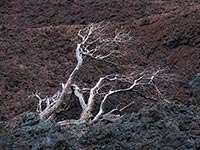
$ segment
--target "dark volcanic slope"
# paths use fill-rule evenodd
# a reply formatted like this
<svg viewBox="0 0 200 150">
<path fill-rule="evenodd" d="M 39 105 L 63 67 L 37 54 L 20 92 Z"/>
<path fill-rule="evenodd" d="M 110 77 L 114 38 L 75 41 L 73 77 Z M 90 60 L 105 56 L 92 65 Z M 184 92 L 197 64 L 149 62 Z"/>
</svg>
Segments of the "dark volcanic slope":
<svg viewBox="0 0 200 150">
<path fill-rule="evenodd" d="M 74 54 L 74 39 L 80 24 L 87 24 L 92 22 L 107 21 L 111 21 L 113 25 L 117 27 L 122 26 L 132 33 L 133 39 L 123 50 L 128 54 L 125 62 L 132 65 L 136 64 L 143 67 L 158 66 L 169 67 L 172 73 L 180 77 L 179 84 L 172 89 L 166 89 L 173 100 L 187 101 L 189 96 L 187 83 L 196 73 L 200 72 L 200 5 L 198 0 L 156 0 L 152 1 L 146 0 L 98 0 L 88 0 L 82 1 L 76 0 L 72 1 L 68 0 L 5 0 L 0 2 L 0 92 L 1 96 L 0 101 L 0 108 L 1 120 L 14 116 L 22 112 L 35 109 L 36 105 L 35 100 L 26 98 L 33 92 L 37 91 L 43 91 L 43 95 L 52 93 L 58 89 L 60 83 L 65 80 L 75 63 Z M 88 69 L 82 74 L 79 80 L 83 80 L 89 84 L 96 79 L 97 76 L 108 73 L 106 72 L 120 71 L 119 68 L 107 65 L 103 66 L 99 63 L 92 67 L 93 62 L 85 65 Z"/>
<path fill-rule="evenodd" d="M 146 16 L 156 15 L 157 14 L 168 13 L 177 9 L 179 13 L 192 6 L 198 6 L 200 2 L 197 0 L 182 0 L 184 1 L 176 0 L 140 0 L 103 0 L 99 1 L 95 0 L 42 0 L 5 0 L 0 2 L 1 10 L 1 17 L 0 24 L 5 24 L 14 25 L 18 27 L 16 28 L 22 27 L 27 28 L 49 26 L 49 25 L 72 24 L 87 24 L 93 22 L 99 22 L 103 20 L 110 21 L 121 22 L 129 20 L 133 20 L 142 18 Z"/>
<path fill-rule="evenodd" d="M 25 113 L 20 115 L 9 121 L 5 127 L 0 130 L 0 145 L 3 150 L 11 150 L 38 149 L 52 150 L 56 149 L 79 150 L 102 150 L 100 149 L 109 150 L 174 150 L 200 150 L 199 126 L 200 126 L 199 108 L 194 106 L 189 106 L 174 104 L 157 104 L 153 104 L 153 105 L 145 110 L 146 109 L 141 109 L 138 113 L 134 113 L 125 115 L 119 120 L 116 122 L 109 122 L 108 120 L 100 121 L 92 125 L 87 126 L 83 125 L 72 125 L 62 128 L 57 127 L 49 121 L 43 121 L 39 122 L 39 118 L 37 113 Z"/>
</svg>

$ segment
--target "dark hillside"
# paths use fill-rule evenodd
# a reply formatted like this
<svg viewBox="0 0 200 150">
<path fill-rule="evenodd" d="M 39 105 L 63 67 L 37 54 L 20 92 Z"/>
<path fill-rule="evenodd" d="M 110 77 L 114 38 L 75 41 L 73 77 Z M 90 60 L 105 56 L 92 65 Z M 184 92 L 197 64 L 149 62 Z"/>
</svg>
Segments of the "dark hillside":
<svg viewBox="0 0 200 150">
<path fill-rule="evenodd" d="M 176 104 L 171 104 L 169 111 L 173 111 L 168 117 L 167 110 L 158 110 L 158 120 L 152 122 L 147 128 L 148 119 L 141 120 L 143 115 L 148 113 L 139 106 L 131 108 L 134 112 L 139 111 L 139 114 L 127 115 L 132 121 L 125 118 L 121 123 L 109 124 L 100 122 L 93 126 L 87 127 L 77 127 L 76 131 L 80 131 L 87 130 L 88 135 L 78 135 L 74 133 L 65 133 L 72 137 L 72 141 L 80 140 L 77 148 L 85 148 L 90 145 L 92 149 L 105 149 L 121 149 L 127 149 L 134 145 L 135 141 L 141 141 L 143 137 L 144 143 L 139 143 L 138 149 L 157 149 L 153 146 L 165 144 L 168 139 L 164 139 L 164 135 L 174 133 L 174 139 L 169 137 L 170 141 L 182 141 L 170 149 L 175 149 L 183 144 L 183 149 L 200 149 L 199 134 L 196 129 L 200 126 L 199 119 L 199 106 L 200 102 L 196 100 L 194 105 L 190 106 L 186 106 L 191 99 L 191 94 L 189 90 L 189 81 L 193 79 L 196 74 L 200 72 L 200 0 L 0 0 L 0 123 L 1 123 L 8 120 L 26 111 L 30 112 L 35 111 L 37 104 L 37 100 L 29 97 L 33 92 L 39 91 L 44 95 L 49 95 L 55 92 L 60 88 L 60 84 L 67 79 L 76 62 L 74 54 L 76 45 L 77 33 L 81 27 L 90 23 L 97 23 L 103 21 L 110 22 L 110 33 L 114 33 L 116 28 L 118 29 L 123 28 L 131 33 L 132 39 L 129 44 L 125 45 L 123 48 L 124 57 L 116 61 L 123 66 L 137 66 L 141 68 L 157 67 L 168 68 L 169 72 L 175 75 L 176 79 L 172 85 L 167 87 L 163 85 L 165 95 L 170 101 L 181 103 L 180 105 Z M 90 60 L 84 64 L 76 81 L 92 85 L 100 76 L 115 72 L 124 72 L 126 68 L 107 63 L 97 62 Z M 44 130 L 44 138 L 51 133 L 51 138 L 58 136 L 53 134 L 57 128 L 51 130 L 41 126 L 33 128 L 30 132 L 37 130 Z M 122 98 L 124 102 L 128 99 L 137 99 L 140 103 L 149 101 L 134 94 L 124 94 Z M 49 149 L 54 149 L 55 143 L 58 145 L 66 141 L 62 134 L 63 131 L 59 130 L 58 141 L 53 141 Z M 159 103 L 154 106 L 149 102 L 150 107 L 147 111 L 156 111 L 157 107 L 169 107 L 164 104 Z M 171 124 L 176 124 L 168 129 L 167 125 L 162 121 L 171 120 Z M 155 136 L 152 141 L 148 140 L 149 133 Z M 13 137 L 8 137 L 9 142 L 7 146 L 12 144 Z M 136 123 L 129 128 L 127 124 L 136 121 Z M 149 142 L 155 143 L 150 148 L 146 144 Z M 113 137 L 113 141 L 106 141 L 110 135 Z M 127 133 L 127 135 L 121 136 L 118 140 L 118 134 Z M 16 131 L 8 127 L 8 131 L 12 133 Z M 190 109 L 186 113 L 182 112 L 182 109 Z M 103 125 L 106 129 L 105 133 L 101 131 Z M 119 144 L 111 148 L 112 142 Z M 21 127 L 17 128 L 21 137 Z M 48 149 L 46 142 L 42 148 Z M 189 118 L 188 120 L 181 120 L 185 116 Z M 68 145 L 64 145 L 65 149 L 73 145 Z M 120 130 L 114 134 L 113 129 Z M 2 137 L 8 132 L 1 133 Z M 0 139 L 0 146 L 4 141 Z M 149 131 L 140 134 L 140 131 Z M 147 118 L 153 118 L 150 116 L 144 116 Z M 135 132 L 133 136 L 130 130 Z M 124 144 L 127 139 L 128 145 Z M 182 127 L 181 123 L 187 125 Z M 153 129 L 150 132 L 151 124 Z M 32 140 L 29 136 L 27 140 Z M 71 114 L 72 119 L 75 116 Z M 29 130 L 24 129 L 26 133 Z M 26 138 L 23 134 L 22 138 Z M 123 141 L 118 143 L 115 141 Z M 97 137 L 92 139 L 93 136 Z"/>
</svg>

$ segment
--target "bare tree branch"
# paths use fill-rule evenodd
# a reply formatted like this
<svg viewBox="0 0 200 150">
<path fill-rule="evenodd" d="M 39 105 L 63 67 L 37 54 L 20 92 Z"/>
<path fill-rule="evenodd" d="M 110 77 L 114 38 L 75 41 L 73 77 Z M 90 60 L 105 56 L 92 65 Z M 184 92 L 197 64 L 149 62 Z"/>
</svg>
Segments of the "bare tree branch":
<svg viewBox="0 0 200 150">
<path fill-rule="evenodd" d="M 62 84 L 62 88 L 61 91 L 59 91 L 54 95 L 50 97 L 41 98 L 38 94 L 34 94 L 39 101 L 38 107 L 37 109 L 40 113 L 40 118 L 43 119 L 48 119 L 51 115 L 53 113 L 60 107 L 64 100 L 63 99 L 65 94 L 70 91 L 70 88 L 73 83 L 76 76 L 82 65 L 84 58 L 89 57 L 91 57 L 97 60 L 103 60 L 109 57 L 115 53 L 116 53 L 116 50 L 114 50 L 114 46 L 121 43 L 124 43 L 131 38 L 128 33 L 122 32 L 122 31 L 115 33 L 117 34 L 113 37 L 106 38 L 105 34 L 107 25 L 103 22 L 95 24 L 91 24 L 84 28 L 79 30 L 78 35 L 80 39 L 80 41 L 77 45 L 76 50 L 76 58 L 77 62 L 76 66 L 65 83 Z M 73 85 L 75 89 L 75 94 L 79 97 L 79 101 L 83 110 L 84 111 L 88 110 L 93 105 L 91 100 L 89 103 L 89 108 L 87 107 L 81 94 L 79 91 L 78 86 Z M 90 91 L 91 93 L 91 98 L 89 99 L 92 99 L 92 95 L 94 95 L 95 87 Z M 42 107 L 43 105 L 44 109 Z"/>
<path fill-rule="evenodd" d="M 75 96 L 77 96 L 79 100 L 80 106 L 81 104 L 82 112 L 85 112 L 87 107 L 86 103 L 85 102 L 84 97 L 81 90 L 77 85 L 73 84 L 72 87 L 73 87 Z"/>
<path fill-rule="evenodd" d="M 153 82 L 157 76 L 162 76 L 162 74 L 160 75 L 158 74 L 164 70 L 157 70 L 152 72 L 148 71 L 144 71 L 140 73 L 137 75 L 138 77 L 132 81 L 130 80 L 134 78 L 135 77 L 127 76 L 128 77 L 122 76 L 116 76 L 113 80 L 125 81 L 132 82 L 132 83 L 129 87 L 125 88 L 122 88 L 114 90 L 109 90 L 105 95 L 102 100 L 101 102 L 99 111 L 92 121 L 93 122 L 99 119 L 104 113 L 103 106 L 104 106 L 106 101 L 107 101 L 108 97 L 114 94 L 121 92 L 123 92 L 131 90 L 137 86 L 152 85 L 153 85 L 156 91 L 157 93 L 158 91 L 159 96 L 162 96 L 161 92 L 159 91 L 157 87 Z M 132 102 L 130 103 L 122 109 L 122 110 L 132 105 L 135 102 Z M 163 98 L 164 101 L 169 103 L 170 102 Z M 111 112 L 115 110 L 117 110 L 115 109 L 113 110 L 111 110 Z"/>
<path fill-rule="evenodd" d="M 89 89 L 80 89 L 74 82 L 75 78 L 83 63 L 84 59 L 88 57 L 92 58 L 96 60 L 105 60 L 110 62 L 109 58 L 115 54 L 119 54 L 119 51 L 115 47 L 130 41 L 131 39 L 130 33 L 125 32 L 125 30 L 116 31 L 114 36 L 106 36 L 106 26 L 109 25 L 102 22 L 97 24 L 91 24 L 84 28 L 79 30 L 78 35 L 80 39 L 75 50 L 77 63 L 66 82 L 62 84 L 62 89 L 53 95 L 49 97 L 41 98 L 39 93 L 33 94 L 39 101 L 38 105 L 37 110 L 40 114 L 40 119 L 46 119 L 50 118 L 55 111 L 61 106 L 64 100 L 65 95 L 70 92 L 70 87 L 72 87 L 75 95 L 78 99 L 82 110 L 79 120 L 66 120 L 58 122 L 59 125 L 74 124 L 78 124 L 88 122 L 92 123 L 99 119 L 103 116 L 108 115 L 116 111 L 123 111 L 131 106 L 136 102 L 132 101 L 126 105 L 119 109 L 120 105 L 106 113 L 104 107 L 110 96 L 112 96 L 115 94 L 132 90 L 138 91 L 143 97 L 148 98 L 145 94 L 141 94 L 137 89 L 143 90 L 146 88 L 152 88 L 160 100 L 167 102 L 170 102 L 164 98 L 160 89 L 158 88 L 157 83 L 162 80 L 170 81 L 167 74 L 164 73 L 165 69 L 146 69 L 141 71 L 135 70 L 125 74 L 124 75 L 116 74 L 107 75 L 103 77 L 101 77 L 93 87 Z M 98 113 L 93 117 L 92 111 L 94 108 L 96 100 L 100 100 L 100 104 Z M 89 96 L 87 100 L 84 99 L 83 92 L 85 91 L 89 91 Z M 102 97 L 102 99 L 96 99 L 97 95 Z"/>
</svg>

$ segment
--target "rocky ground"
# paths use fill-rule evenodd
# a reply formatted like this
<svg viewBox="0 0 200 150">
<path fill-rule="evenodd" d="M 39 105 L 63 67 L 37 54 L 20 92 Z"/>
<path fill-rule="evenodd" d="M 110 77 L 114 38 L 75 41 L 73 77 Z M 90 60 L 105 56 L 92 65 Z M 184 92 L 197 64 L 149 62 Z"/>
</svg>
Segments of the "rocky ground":
<svg viewBox="0 0 200 150">
<path fill-rule="evenodd" d="M 199 118 L 199 110 L 198 91 L 193 84 L 189 86 L 189 81 L 193 79 L 196 74 L 200 72 L 200 2 L 196 0 L 105 0 L 98 1 L 92 0 L 17 0 L 5 0 L 0 2 L 0 117 L 1 127 L 5 129 L 1 131 L 0 145 L 5 149 L 120 149 L 200 149 L 199 142 L 200 141 L 198 129 L 200 125 Z M 123 47 L 124 57 L 117 62 L 126 66 L 138 66 L 141 68 L 157 67 L 168 68 L 170 72 L 175 75 L 175 79 L 171 86 L 165 87 L 164 95 L 174 104 L 167 104 L 159 102 L 150 103 L 147 108 L 141 107 L 132 109 L 134 113 L 125 115 L 120 121 L 115 123 L 103 121 L 93 125 L 73 126 L 66 129 L 55 127 L 51 122 L 38 122 L 36 113 L 27 113 L 17 116 L 24 112 L 32 112 L 36 110 L 37 100 L 29 97 L 34 91 L 40 91 L 43 95 L 52 94 L 59 89 L 60 83 L 66 80 L 75 63 L 74 52 L 78 31 L 81 27 L 90 23 L 96 23 L 101 21 L 110 22 L 110 33 L 114 32 L 116 28 L 123 28 L 130 32 L 133 40 Z M 90 60 L 85 63 L 77 79 L 77 82 L 82 82 L 92 85 L 101 76 L 109 73 L 118 72 L 125 72 L 124 68 L 110 64 L 106 64 Z M 134 95 L 125 94 L 122 99 L 135 99 Z M 70 112 L 69 118 L 75 118 L 77 109 L 75 109 Z M 140 102 L 147 101 L 144 99 L 140 99 Z M 16 117 L 8 122 L 12 117 Z"/>
<path fill-rule="evenodd" d="M 119 120 L 115 122 L 110 122 L 106 120 L 100 121 L 92 125 L 73 125 L 61 128 L 56 126 L 50 122 L 40 122 L 36 113 L 30 113 L 22 114 L 11 121 L 0 131 L 0 145 L 3 150 L 22 150 L 26 149 L 41 150 L 59 149 L 80 150 L 78 149 L 86 150 L 90 149 L 117 150 L 150 150 L 148 149 L 157 150 L 161 149 L 164 150 L 198 150 L 200 147 L 199 127 L 200 123 L 200 118 L 199 107 L 193 106 L 195 105 L 186 106 L 178 104 L 168 104 L 158 103 L 160 104 L 153 105 L 146 109 L 141 109 L 138 113 L 134 113 L 125 115 Z"/>
</svg>

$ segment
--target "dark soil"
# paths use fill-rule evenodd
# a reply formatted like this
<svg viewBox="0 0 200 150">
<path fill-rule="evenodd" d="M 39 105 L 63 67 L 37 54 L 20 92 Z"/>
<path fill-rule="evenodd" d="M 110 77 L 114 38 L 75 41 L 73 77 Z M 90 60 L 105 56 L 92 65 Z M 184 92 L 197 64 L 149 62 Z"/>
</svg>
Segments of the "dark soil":
<svg viewBox="0 0 200 150">
<path fill-rule="evenodd" d="M 6 121 L 26 111 L 31 112 L 36 110 L 37 100 L 29 96 L 38 90 L 43 95 L 51 95 L 60 88 L 60 84 L 67 79 L 68 75 L 75 65 L 75 60 L 74 53 L 77 37 L 76 35 L 81 26 L 100 21 L 110 22 L 110 33 L 114 32 L 116 28 L 124 28 L 132 34 L 133 38 L 131 42 L 123 47 L 124 57 L 117 60 L 117 63 L 127 66 L 138 66 L 142 68 L 157 67 L 168 68 L 170 73 L 175 75 L 175 81 L 169 86 L 165 87 L 164 95 L 172 102 L 180 102 L 184 104 L 189 103 L 191 94 L 189 90 L 189 81 L 200 71 L 200 0 L 98 0 L 37 0 L 2 0 L 0 3 L 0 104 L 0 122 Z M 100 76 L 115 72 L 124 72 L 126 69 L 110 64 L 90 60 L 86 61 L 77 79 L 77 83 L 85 83 L 91 86 Z M 129 131 L 126 127 L 127 119 L 119 124 L 107 124 L 105 132 L 110 131 L 108 135 L 112 135 L 113 141 L 103 141 L 103 137 L 96 141 L 97 133 L 93 127 L 86 128 L 90 134 L 85 135 L 84 139 L 90 139 L 89 135 L 95 136 L 94 140 L 84 145 L 80 139 L 78 148 L 85 148 L 90 144 L 92 149 L 104 149 L 101 145 L 108 145 L 104 148 L 108 150 L 114 141 L 121 141 L 117 137 L 111 130 L 111 128 L 121 129 L 121 126 L 124 126 L 123 130 L 116 133 L 121 134 Z M 181 146 L 192 145 L 184 149 L 198 149 L 200 139 L 188 136 L 190 129 L 192 132 L 192 126 L 187 132 L 181 131 L 179 127 L 174 127 L 172 139 L 168 139 L 173 141 L 178 139 L 183 142 L 176 146 Z M 136 129 L 133 123 L 134 129 L 130 126 L 130 130 L 138 131 L 130 134 L 137 134 L 137 132 L 142 132 L 138 140 L 138 149 L 154 149 L 154 147 L 148 147 L 145 139 L 141 140 L 143 133 L 147 134 L 149 129 L 143 129 L 142 126 Z M 153 125 L 156 129 L 155 134 L 159 139 L 153 138 L 152 142 L 156 148 L 163 143 L 166 143 L 164 137 L 171 130 L 164 132 L 160 129 L 157 130 L 157 123 L 161 124 L 160 121 Z M 124 145 L 126 150 L 130 146 L 134 147 L 135 142 L 132 135 L 128 144 L 122 144 L 129 139 L 128 134 L 123 136 L 122 143 L 118 142 L 114 145 L 113 149 L 122 149 Z M 146 100 L 129 93 L 122 96 L 125 103 L 127 99 L 136 99 L 140 103 Z M 57 145 L 64 145 L 66 147 L 73 143 L 66 143 L 62 141 L 71 140 L 62 135 L 59 130 L 59 136 Z M 77 109 L 73 109 L 70 113 L 69 118 L 75 118 Z M 44 138 L 48 134 L 52 133 L 54 129 L 47 129 L 44 124 L 45 131 Z M 76 141 L 75 138 L 81 139 L 79 135 L 69 132 L 73 136 L 72 141 Z M 173 115 L 163 118 L 168 120 L 171 117 L 173 124 L 177 122 L 177 118 L 173 120 Z M 143 108 L 142 106 L 130 108 L 135 112 Z M 188 111 L 195 111 L 194 116 L 198 118 L 198 111 L 189 109 Z M 34 145 L 30 143 L 30 147 L 25 149 L 33 149 Z M 141 123 L 135 125 L 141 125 L 143 120 L 137 119 Z M 200 104 L 196 101 L 194 108 Z M 101 127 L 101 122 L 94 126 L 99 126 Z M 52 135 L 53 138 L 58 135 Z M 176 149 L 174 146 L 170 149 Z M 69 101 L 68 97 L 65 101 Z M 190 121 L 196 122 L 191 119 Z M 151 106 L 156 108 L 157 106 Z"/>
</svg>

